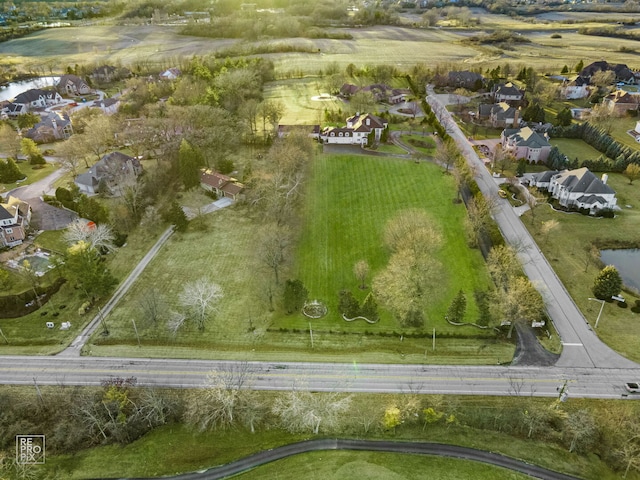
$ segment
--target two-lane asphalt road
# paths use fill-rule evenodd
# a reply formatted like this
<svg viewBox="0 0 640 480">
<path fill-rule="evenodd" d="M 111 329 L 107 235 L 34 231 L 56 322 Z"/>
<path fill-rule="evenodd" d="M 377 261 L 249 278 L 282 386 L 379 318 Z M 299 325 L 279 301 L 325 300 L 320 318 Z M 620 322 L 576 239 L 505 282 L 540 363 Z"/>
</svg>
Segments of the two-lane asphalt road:
<svg viewBox="0 0 640 480">
<path fill-rule="evenodd" d="M 640 378 L 640 370 L 544 367 L 398 365 L 388 364 L 349 364 L 290 362 L 252 362 L 82 357 L 32 357 L 0 356 L 0 383 L 24 385 L 100 385 L 101 381 L 114 377 L 135 377 L 139 385 L 181 388 L 201 387 L 205 382 L 207 374 L 212 371 L 229 371 L 233 369 L 246 369 L 249 375 L 248 387 L 263 390 L 288 390 L 293 387 L 315 391 L 341 391 L 383 393 L 406 392 L 461 395 L 499 395 L 557 397 L 559 388 L 566 382 L 571 397 L 606 398 L 626 398 L 624 382 Z"/>
<path fill-rule="evenodd" d="M 442 113 L 444 126 L 458 146 L 475 173 L 475 178 L 482 193 L 488 198 L 495 198 L 498 206 L 493 213 L 494 218 L 500 229 L 507 243 L 516 249 L 526 274 L 544 298 L 548 313 L 563 343 L 563 352 L 556 366 L 573 367 L 621 368 L 638 368 L 637 364 L 621 356 L 599 340 L 548 262 L 525 227 L 508 202 L 497 195 L 498 188 L 490 173 L 478 156 L 468 140 L 434 92 L 432 86 L 427 86 L 427 100 L 430 105 Z"/>
</svg>

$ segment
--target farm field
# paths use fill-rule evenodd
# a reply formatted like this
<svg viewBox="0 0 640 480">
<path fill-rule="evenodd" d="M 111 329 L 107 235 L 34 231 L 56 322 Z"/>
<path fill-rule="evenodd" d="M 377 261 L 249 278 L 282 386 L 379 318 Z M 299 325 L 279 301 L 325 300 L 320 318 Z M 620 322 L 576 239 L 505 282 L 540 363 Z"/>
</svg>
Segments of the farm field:
<svg viewBox="0 0 640 480">
<path fill-rule="evenodd" d="M 428 28 L 418 29 L 399 26 L 385 26 L 339 29 L 340 33 L 350 33 L 354 40 L 310 39 L 287 39 L 287 45 L 297 44 L 306 51 L 313 51 L 318 53 L 293 53 L 264 55 L 275 63 L 280 79 L 293 75 L 316 75 L 331 62 L 343 68 L 352 62 L 359 66 L 384 63 L 407 69 L 419 62 L 432 65 L 451 63 L 470 67 L 502 64 L 508 62 L 556 71 L 565 64 L 574 65 L 580 60 L 594 60 L 606 56 L 608 61 L 626 63 L 632 66 L 637 62 L 634 53 L 618 51 L 621 45 L 634 49 L 636 45 L 629 40 L 579 35 L 575 24 L 561 23 L 571 17 L 571 12 L 562 13 L 557 22 L 542 18 L 542 22 L 524 21 L 504 15 L 497 15 L 474 9 L 475 15 L 481 15 L 482 27 L 444 29 Z M 233 39 L 213 39 L 179 35 L 180 26 L 119 26 L 104 24 L 98 24 L 85 27 L 79 26 L 45 30 L 0 44 L 0 55 L 4 61 L 21 64 L 27 69 L 46 69 L 86 62 L 165 67 L 173 63 L 179 64 L 180 56 L 196 54 L 204 55 L 225 49 L 239 42 Z M 508 50 L 487 46 L 469 46 L 459 42 L 466 37 L 479 34 L 494 28 L 521 32 L 533 42 L 513 46 Z M 616 15 L 586 14 L 580 16 L 578 26 L 603 26 L 609 17 L 616 19 Z M 551 33 L 561 32 L 562 39 L 551 39 Z M 282 39 L 261 41 L 257 43 L 281 43 Z M 592 17 L 595 23 L 584 23 Z"/>
<path fill-rule="evenodd" d="M 513 352 L 513 344 L 496 340 L 494 332 L 486 333 L 472 327 L 452 327 L 444 321 L 445 310 L 458 290 L 463 289 L 468 295 L 468 316 L 471 322 L 476 314 L 472 291 L 488 289 L 489 281 L 480 252 L 467 248 L 463 230 L 464 206 L 453 203 L 453 180 L 434 165 L 387 158 L 320 155 L 313 163 L 312 179 L 308 189 L 301 237 L 288 278 L 300 278 L 308 289 L 310 299 L 319 299 L 328 305 L 329 315 L 313 322 L 314 346 L 309 345 L 308 320 L 301 314 L 284 315 L 278 310 L 273 314 L 268 313 L 262 277 L 270 274 L 255 256 L 257 223 L 250 221 L 245 207 L 237 206 L 205 216 L 203 228 L 174 235 L 109 318 L 110 334 L 107 339 L 96 334 L 87 351 L 94 355 L 194 356 L 198 358 L 297 359 L 302 351 L 311 360 L 331 358 L 337 361 L 424 362 L 427 358 L 430 363 L 485 363 L 508 362 Z M 434 253 L 442 264 L 440 286 L 426 310 L 428 338 L 399 338 L 400 326 L 387 312 L 376 325 L 346 324 L 337 313 L 337 292 L 350 287 L 361 301 L 368 292 L 359 290 L 352 272 L 353 264 L 361 258 L 367 259 L 374 274 L 385 266 L 388 257 L 380 237 L 385 222 L 398 210 L 414 207 L 424 208 L 440 228 L 444 239 L 442 250 Z M 157 325 L 145 324 L 140 308 L 140 301 L 153 290 L 161 292 L 168 311 L 178 308 L 178 296 L 184 284 L 201 276 L 208 277 L 220 284 L 226 293 L 219 310 L 203 334 L 190 326 L 174 336 L 169 334 L 165 321 Z M 424 350 L 434 327 L 439 336 L 436 349 Z M 136 321 L 142 347 L 137 346 L 132 319 Z"/>
</svg>

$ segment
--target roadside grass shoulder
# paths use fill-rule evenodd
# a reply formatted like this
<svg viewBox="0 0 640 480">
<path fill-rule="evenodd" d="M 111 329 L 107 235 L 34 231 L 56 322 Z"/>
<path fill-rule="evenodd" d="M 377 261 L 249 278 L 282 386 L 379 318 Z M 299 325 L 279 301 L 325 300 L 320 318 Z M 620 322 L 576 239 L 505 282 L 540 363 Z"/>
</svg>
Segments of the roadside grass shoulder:
<svg viewBox="0 0 640 480">
<path fill-rule="evenodd" d="M 443 401 L 443 396 L 420 395 L 419 405 L 433 405 L 436 410 L 455 414 L 456 421 L 446 425 L 444 421 L 425 426 L 418 420 L 410 420 L 391 430 L 385 430 L 381 424 L 385 408 L 391 405 L 401 405 L 406 394 L 353 394 L 350 410 L 344 416 L 340 430 L 331 435 L 291 434 L 272 425 L 270 429 L 260 425 L 254 435 L 240 426 L 229 430 L 201 431 L 183 424 L 170 424 L 157 428 L 129 445 L 100 446 L 73 454 L 49 455 L 42 471 L 72 480 L 84 478 L 157 477 L 201 470 L 231 462 L 257 452 L 304 440 L 319 438 L 350 438 L 401 441 L 423 441 L 464 446 L 498 453 L 550 469 L 587 479 L 619 479 L 619 472 L 614 472 L 595 454 L 571 453 L 556 431 L 536 431 L 533 438 L 527 438 L 527 429 L 522 421 L 524 412 L 530 409 L 548 408 L 553 400 L 540 398 L 464 396 Z M 288 476 L 288 472 L 299 472 L 307 466 L 323 472 L 322 478 L 350 478 L 341 467 L 355 461 L 350 452 L 320 452 L 313 455 L 301 455 L 269 467 L 262 467 L 238 478 L 277 478 L 272 472 L 279 472 L 282 478 L 300 478 L 311 475 Z M 405 455 L 401 458 L 414 468 L 418 476 L 413 477 L 393 455 L 364 453 L 366 463 L 358 463 L 374 475 L 384 472 L 385 476 L 368 478 L 397 478 L 389 475 L 394 472 L 402 478 L 424 478 L 425 466 L 431 464 L 431 457 Z M 435 464 L 442 475 L 433 478 L 506 478 L 493 476 L 479 477 L 473 474 L 461 476 L 460 462 L 453 460 L 442 459 Z M 612 401 L 575 399 L 561 409 L 572 412 L 585 408 L 594 414 Z M 265 405 L 270 405 L 277 392 L 259 392 Z M 632 470 L 627 478 L 637 480 L 640 476 Z M 482 464 L 473 463 L 480 472 L 484 472 Z M 368 427 L 363 427 L 362 418 L 367 420 Z M 487 467 L 488 471 L 508 473 Z M 363 474 L 356 474 L 355 478 L 364 478 Z"/>
</svg>

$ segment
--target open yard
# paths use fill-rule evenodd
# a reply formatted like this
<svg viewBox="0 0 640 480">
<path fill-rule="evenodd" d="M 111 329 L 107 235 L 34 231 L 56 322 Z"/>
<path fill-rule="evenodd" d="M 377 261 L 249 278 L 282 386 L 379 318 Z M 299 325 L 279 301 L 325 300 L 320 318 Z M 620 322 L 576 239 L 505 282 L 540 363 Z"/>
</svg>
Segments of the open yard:
<svg viewBox="0 0 640 480">
<path fill-rule="evenodd" d="M 552 138 L 550 142 L 552 146 L 556 146 L 559 150 L 571 160 L 578 159 L 579 163 L 585 160 L 595 160 L 602 154 L 597 150 L 582 140 L 578 139 L 560 138 Z"/>
<path fill-rule="evenodd" d="M 591 290 L 594 279 L 601 266 L 593 262 L 585 249 L 594 244 L 603 248 L 613 248 L 617 245 L 634 245 L 638 247 L 640 224 L 640 186 L 630 184 L 621 174 L 609 174 L 609 185 L 617 192 L 618 202 L 622 209 L 614 219 L 598 218 L 553 211 L 546 203 L 535 208 L 535 220 L 532 225 L 530 213 L 523 215 L 524 223 L 534 236 L 541 248 L 590 324 L 594 325 L 600 309 L 601 303 L 587 300 L 594 295 Z M 615 302 L 605 305 L 597 331 L 600 338 L 617 351 L 635 361 L 640 361 L 640 314 L 633 313 L 630 308 L 619 308 Z M 552 219 L 558 220 L 559 226 L 548 234 L 548 238 L 543 237 L 540 230 L 542 223 Z M 625 292 L 628 304 L 632 306 L 638 296 Z M 624 206 L 631 205 L 631 209 Z"/>
<path fill-rule="evenodd" d="M 273 314 L 268 312 L 263 277 L 270 275 L 256 257 L 256 233 L 261 226 L 250 218 L 250 211 L 240 205 L 206 216 L 200 228 L 173 236 L 108 320 L 111 332 L 109 338 L 97 337 L 88 349 L 95 355 L 188 356 L 206 358 L 297 359 L 303 351 L 306 358 L 390 362 L 471 363 L 509 362 L 513 351 L 513 344 L 496 340 L 494 332 L 468 327 L 453 327 L 444 321 L 445 310 L 458 290 L 465 290 L 469 301 L 468 318 L 472 322 L 477 314 L 472 291 L 488 289 L 489 281 L 480 252 L 467 248 L 463 230 L 464 206 L 453 203 L 453 180 L 434 165 L 387 158 L 322 155 L 316 158 L 307 192 L 302 233 L 288 278 L 300 278 L 309 290 L 309 297 L 328 304 L 329 314 L 322 319 L 313 321 L 314 345 L 312 349 L 308 332 L 309 322 L 302 314 L 284 315 L 279 308 Z M 399 338 L 401 329 L 394 318 L 382 310 L 382 320 L 376 325 L 344 322 L 337 312 L 338 291 L 349 287 L 360 300 L 369 292 L 358 289 L 352 270 L 356 260 L 367 259 L 374 275 L 387 263 L 388 253 L 382 246 L 381 233 L 385 222 L 396 212 L 405 208 L 422 208 L 434 219 L 444 237 L 443 248 L 434 253 L 443 266 L 439 286 L 427 308 L 425 337 Z M 186 282 L 205 276 L 221 285 L 225 293 L 218 312 L 202 333 L 189 325 L 174 336 L 167 331 L 167 315 L 156 325 L 145 322 L 141 303 L 152 294 L 161 297 L 166 312 L 179 310 L 178 297 Z M 436 349 L 425 349 L 427 342 L 430 346 L 433 327 L 437 336 Z M 132 320 L 136 322 L 141 344 L 138 348 Z"/>
</svg>

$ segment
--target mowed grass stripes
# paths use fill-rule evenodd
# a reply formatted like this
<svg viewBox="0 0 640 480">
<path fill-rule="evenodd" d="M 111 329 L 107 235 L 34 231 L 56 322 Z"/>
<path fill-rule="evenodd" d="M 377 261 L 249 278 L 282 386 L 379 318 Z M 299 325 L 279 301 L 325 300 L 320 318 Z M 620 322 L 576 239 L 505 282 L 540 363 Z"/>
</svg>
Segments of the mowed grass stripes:
<svg viewBox="0 0 640 480">
<path fill-rule="evenodd" d="M 353 273 L 353 266 L 359 259 L 365 259 L 371 267 L 372 277 L 385 267 L 390 255 L 383 244 L 382 237 L 385 224 L 400 210 L 416 208 L 425 210 L 440 230 L 443 240 L 442 247 L 432 253 L 443 265 L 441 278 L 426 311 L 427 325 L 449 328 L 443 318 L 450 301 L 460 288 L 468 294 L 471 318 L 476 313 L 471 294 L 476 289 L 488 289 L 489 281 L 480 252 L 467 248 L 463 224 L 466 213 L 464 205 L 454 203 L 455 189 L 453 178 L 434 165 L 390 158 L 333 155 L 318 157 L 314 162 L 304 210 L 304 227 L 296 257 L 294 272 L 309 290 L 310 296 L 329 304 L 330 313 L 326 321 L 334 327 L 350 329 L 363 329 L 362 325 L 346 324 L 337 313 L 338 292 L 342 289 L 349 289 L 362 301 L 370 290 L 361 291 Z M 371 330 L 396 330 L 400 327 L 389 314 L 383 314 L 381 323 L 366 327 Z M 303 317 L 291 316 L 277 322 L 283 326 L 295 326 Z"/>
</svg>

